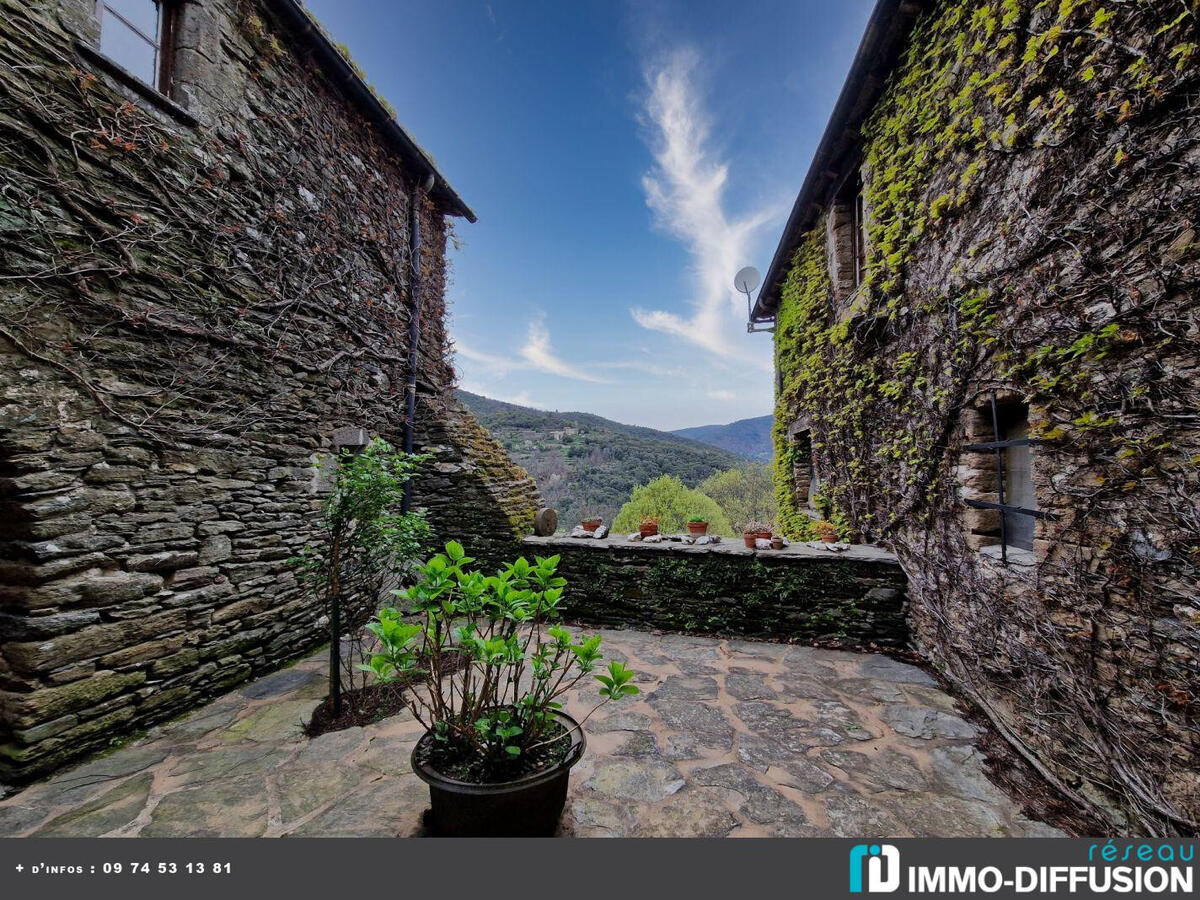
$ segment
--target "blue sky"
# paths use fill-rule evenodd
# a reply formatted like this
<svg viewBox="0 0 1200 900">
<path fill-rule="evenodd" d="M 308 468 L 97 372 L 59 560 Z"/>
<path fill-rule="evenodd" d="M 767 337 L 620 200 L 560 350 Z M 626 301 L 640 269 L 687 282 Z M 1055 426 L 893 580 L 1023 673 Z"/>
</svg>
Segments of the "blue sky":
<svg viewBox="0 0 1200 900">
<path fill-rule="evenodd" d="M 308 7 L 366 71 L 372 84 L 397 107 L 399 120 L 429 152 L 480 221 L 456 223 L 461 246 L 451 254 L 450 320 L 461 386 L 490 396 L 547 409 L 589 411 L 624 422 L 671 429 L 766 414 L 772 406 L 771 336 L 745 333 L 745 299 L 731 288 L 734 271 L 750 263 L 764 272 L 869 16 L 872 0 L 684 0 L 535 2 L 531 0 L 307 0 Z"/>
</svg>

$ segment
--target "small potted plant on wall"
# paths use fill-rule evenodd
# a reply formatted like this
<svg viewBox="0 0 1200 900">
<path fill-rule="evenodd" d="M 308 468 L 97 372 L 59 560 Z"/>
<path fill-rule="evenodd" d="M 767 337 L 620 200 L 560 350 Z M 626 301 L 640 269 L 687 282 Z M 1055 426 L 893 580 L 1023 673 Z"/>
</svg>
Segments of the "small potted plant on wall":
<svg viewBox="0 0 1200 900">
<path fill-rule="evenodd" d="M 584 517 L 581 523 L 584 530 L 590 533 L 594 532 L 600 527 L 603 522 L 602 517 L 590 515 L 585 517 Z"/>
<path fill-rule="evenodd" d="M 772 533 L 771 525 L 759 522 L 752 521 L 746 523 L 743 527 L 743 535 L 745 546 L 749 549 L 755 549 L 757 539 L 770 540 Z"/>
<path fill-rule="evenodd" d="M 818 539 L 824 542 L 833 543 L 839 541 L 839 535 L 837 526 L 830 522 L 822 520 L 812 523 L 811 528 Z"/>
<path fill-rule="evenodd" d="M 515 561 L 490 578 L 466 567 L 473 561 L 458 542 L 449 542 L 444 551 L 418 567 L 418 581 L 409 589 L 395 592 L 402 605 L 382 610 L 369 627 L 381 646 L 368 667 L 381 682 L 393 681 L 420 666 L 430 675 L 425 689 L 404 691 L 405 703 L 427 731 L 412 750 L 412 770 L 430 786 L 432 831 L 443 836 L 549 836 L 554 833 L 565 802 L 570 770 L 584 754 L 586 742 L 581 726 L 601 705 L 639 692 L 630 669 L 615 661 L 598 673 L 601 637 L 577 637 L 555 624 L 567 580 L 557 575 L 558 556 Z M 590 676 L 599 682 L 601 702 L 580 723 L 562 710 L 561 697 Z"/>
<path fill-rule="evenodd" d="M 709 523 L 703 516 L 693 516 L 688 519 L 687 524 L 688 531 L 691 535 L 700 536 L 706 535 Z"/>
<path fill-rule="evenodd" d="M 659 534 L 659 518 L 655 516 L 647 516 L 642 518 L 639 527 L 639 533 L 643 538 Z"/>
</svg>

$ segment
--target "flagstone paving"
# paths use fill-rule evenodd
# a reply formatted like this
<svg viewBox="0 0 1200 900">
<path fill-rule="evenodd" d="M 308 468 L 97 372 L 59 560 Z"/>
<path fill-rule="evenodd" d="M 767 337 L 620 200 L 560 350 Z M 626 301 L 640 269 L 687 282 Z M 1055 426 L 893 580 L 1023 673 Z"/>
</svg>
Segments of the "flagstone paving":
<svg viewBox="0 0 1200 900">
<path fill-rule="evenodd" d="M 600 710 L 587 722 L 588 752 L 575 770 L 561 833 L 570 836 L 1050 836 L 1061 832 L 1023 816 L 1017 804 L 985 776 L 978 731 L 924 670 L 883 656 L 767 643 L 605 630 L 606 654 L 637 669 L 643 694 Z M 324 656 L 317 655 L 245 686 L 115 752 L 35 785 L 0 803 L 0 836 L 419 836 L 428 790 L 410 771 L 409 754 L 422 729 L 408 714 L 308 740 L 301 725 L 325 693 Z M 580 719 L 596 702 L 591 689 L 571 695 L 567 708 Z"/>
</svg>

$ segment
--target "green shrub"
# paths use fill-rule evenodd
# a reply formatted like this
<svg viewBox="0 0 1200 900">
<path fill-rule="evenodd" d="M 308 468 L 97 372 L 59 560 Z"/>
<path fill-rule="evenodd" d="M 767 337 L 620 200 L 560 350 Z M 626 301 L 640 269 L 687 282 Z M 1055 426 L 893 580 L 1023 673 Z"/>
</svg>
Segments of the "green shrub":
<svg viewBox="0 0 1200 900">
<path fill-rule="evenodd" d="M 343 450 L 334 473 L 332 489 L 322 503 L 311 542 L 289 561 L 297 570 L 298 580 L 318 593 L 329 619 L 330 641 L 338 647 L 344 634 L 351 638 L 351 651 L 342 659 L 336 653 L 331 661 L 331 685 L 335 707 L 339 707 L 342 685 L 353 691 L 364 686 L 357 667 L 364 654 L 361 637 L 363 628 L 380 607 L 383 597 L 401 584 L 432 532 L 421 512 L 400 512 L 405 486 L 428 457 L 403 454 L 378 437 L 357 454 Z"/>
<path fill-rule="evenodd" d="M 748 521 L 774 522 L 778 517 L 772 469 L 771 464 L 753 462 L 714 474 L 699 484 L 698 490 L 715 501 L 735 528 L 739 529 Z"/>
<path fill-rule="evenodd" d="M 630 500 L 624 504 L 614 520 L 613 531 L 620 533 L 631 533 L 637 531 L 642 518 L 657 517 L 660 531 L 667 534 L 685 532 L 688 519 L 698 515 L 709 522 L 709 533 L 730 536 L 734 533 L 730 521 L 715 501 L 698 490 L 687 488 L 677 476 L 663 476 L 633 490 Z"/>
</svg>

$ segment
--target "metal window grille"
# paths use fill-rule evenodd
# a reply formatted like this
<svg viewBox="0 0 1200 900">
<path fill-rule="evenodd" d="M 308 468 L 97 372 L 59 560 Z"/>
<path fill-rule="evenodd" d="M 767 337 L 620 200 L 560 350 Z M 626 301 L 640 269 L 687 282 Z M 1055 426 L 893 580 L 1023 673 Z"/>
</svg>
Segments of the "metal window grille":
<svg viewBox="0 0 1200 900">
<path fill-rule="evenodd" d="M 1052 520 L 1056 518 L 1053 513 L 1012 505 L 1006 503 L 1006 475 L 1004 452 L 1006 448 L 1017 446 L 1036 446 L 1045 442 L 1035 438 L 1002 439 L 999 422 L 999 415 L 996 391 L 992 390 L 990 396 L 990 407 L 994 441 L 968 444 L 965 449 L 974 452 L 982 452 L 993 451 L 997 469 L 997 494 L 998 502 L 994 502 L 971 499 L 964 499 L 964 503 L 972 508 L 983 509 L 994 509 L 1000 511 L 1000 541 L 1002 562 L 1007 562 L 1008 535 L 1005 514 L 1029 516 L 1037 519 Z"/>
</svg>

